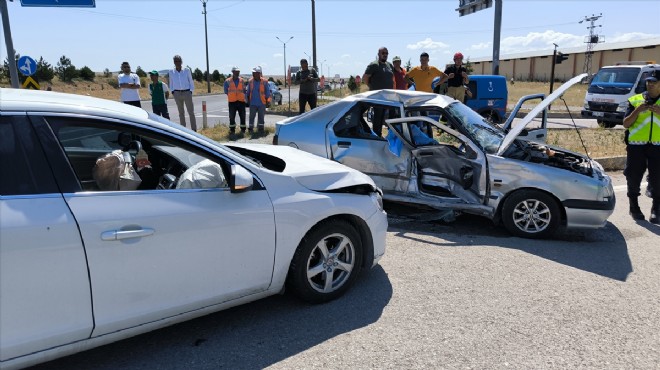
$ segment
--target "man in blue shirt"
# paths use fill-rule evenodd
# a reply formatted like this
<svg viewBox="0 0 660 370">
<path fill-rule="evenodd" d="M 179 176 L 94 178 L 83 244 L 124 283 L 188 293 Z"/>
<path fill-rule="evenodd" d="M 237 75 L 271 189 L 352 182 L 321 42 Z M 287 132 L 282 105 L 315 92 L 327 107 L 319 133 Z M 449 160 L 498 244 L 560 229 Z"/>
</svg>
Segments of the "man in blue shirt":
<svg viewBox="0 0 660 370">
<path fill-rule="evenodd" d="M 258 66 L 252 69 L 252 77 L 249 81 L 246 93 L 246 99 L 249 103 L 250 107 L 249 116 L 249 124 L 248 131 L 252 134 L 254 127 L 254 123 L 255 115 L 258 114 L 257 128 L 259 133 L 264 133 L 264 118 L 266 106 L 269 105 L 271 98 L 271 94 L 270 87 L 267 80 L 261 76 L 262 70 L 260 66 Z"/>
</svg>

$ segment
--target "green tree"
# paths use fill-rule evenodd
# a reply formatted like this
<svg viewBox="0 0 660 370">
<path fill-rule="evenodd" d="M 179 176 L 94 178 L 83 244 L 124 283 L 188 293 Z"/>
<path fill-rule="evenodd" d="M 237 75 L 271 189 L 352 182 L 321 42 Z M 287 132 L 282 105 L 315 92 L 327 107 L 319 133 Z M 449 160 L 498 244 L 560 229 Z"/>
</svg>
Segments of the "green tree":
<svg viewBox="0 0 660 370">
<path fill-rule="evenodd" d="M 471 62 L 470 61 L 469 56 L 465 64 L 465 68 L 467 69 L 468 74 L 472 74 L 473 72 L 473 67 Z"/>
<path fill-rule="evenodd" d="M 204 75 L 200 69 L 198 68 L 196 68 L 192 74 L 193 79 L 199 82 L 202 82 L 204 79 Z"/>
<path fill-rule="evenodd" d="M 214 82 L 219 82 L 220 80 L 221 73 L 220 75 L 220 73 L 217 69 L 212 72 L 211 79 Z"/>
<path fill-rule="evenodd" d="M 138 66 L 135 73 L 140 77 L 147 77 L 147 73 L 140 67 L 142 66 Z"/>
<path fill-rule="evenodd" d="M 3 63 L 2 72 L 2 76 L 6 78 L 8 80 L 10 80 L 10 76 L 9 61 L 9 56 L 7 56 Z M 14 63 L 16 64 L 19 58 L 20 58 L 20 54 L 16 53 L 15 58 L 16 59 Z M 19 80 L 21 76 L 19 72 Z"/>
<path fill-rule="evenodd" d="M 405 71 L 410 71 L 412 67 L 411 60 L 410 58 L 409 58 L 404 67 L 407 70 Z"/>
<path fill-rule="evenodd" d="M 55 74 L 53 67 L 41 57 L 37 63 L 37 68 L 35 73 L 35 77 L 37 81 L 44 82 L 50 82 L 54 78 Z"/>
<path fill-rule="evenodd" d="M 57 64 L 56 72 L 60 80 L 64 82 L 69 82 L 73 80 L 73 78 L 77 78 L 77 70 L 72 63 L 70 59 L 63 55 L 60 58 Z"/>
<path fill-rule="evenodd" d="M 88 81 L 94 81 L 95 77 L 95 74 L 89 67 L 85 66 L 78 71 L 79 76 L 85 80 Z"/>
<path fill-rule="evenodd" d="M 108 68 L 105 68 L 103 72 L 103 76 L 107 78 L 111 77 L 112 74 Z"/>
<path fill-rule="evenodd" d="M 350 91 L 355 92 L 358 87 L 355 80 L 354 76 L 350 75 L 347 85 Z"/>
</svg>

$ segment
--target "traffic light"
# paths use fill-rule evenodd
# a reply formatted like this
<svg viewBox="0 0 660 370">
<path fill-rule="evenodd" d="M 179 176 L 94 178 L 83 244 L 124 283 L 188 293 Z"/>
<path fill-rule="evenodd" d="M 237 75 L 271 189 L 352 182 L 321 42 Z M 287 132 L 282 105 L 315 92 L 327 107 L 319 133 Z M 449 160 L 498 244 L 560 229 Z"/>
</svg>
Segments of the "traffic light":
<svg viewBox="0 0 660 370">
<path fill-rule="evenodd" d="M 556 52 L 558 53 L 555 56 L 555 64 L 561 64 L 563 60 L 564 60 L 568 59 L 568 55 L 564 55 L 564 54 L 560 52 Z"/>
</svg>

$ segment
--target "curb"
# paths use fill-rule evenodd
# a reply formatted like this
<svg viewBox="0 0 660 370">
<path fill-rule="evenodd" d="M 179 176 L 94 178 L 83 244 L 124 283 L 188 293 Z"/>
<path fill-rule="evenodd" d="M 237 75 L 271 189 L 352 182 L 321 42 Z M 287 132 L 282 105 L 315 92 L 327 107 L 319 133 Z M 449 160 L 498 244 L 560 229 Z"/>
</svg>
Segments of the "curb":
<svg viewBox="0 0 660 370">
<path fill-rule="evenodd" d="M 594 158 L 594 160 L 603 166 L 606 171 L 619 171 L 624 170 L 626 162 L 626 156 L 619 156 L 615 157 Z"/>
</svg>

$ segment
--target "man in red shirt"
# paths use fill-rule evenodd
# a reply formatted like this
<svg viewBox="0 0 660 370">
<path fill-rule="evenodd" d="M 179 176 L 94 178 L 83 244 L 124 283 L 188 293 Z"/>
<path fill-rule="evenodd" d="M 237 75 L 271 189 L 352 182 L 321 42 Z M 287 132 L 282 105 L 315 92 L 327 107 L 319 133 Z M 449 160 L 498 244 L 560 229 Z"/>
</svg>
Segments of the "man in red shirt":
<svg viewBox="0 0 660 370">
<path fill-rule="evenodd" d="M 401 59 L 398 55 L 393 58 L 393 68 L 395 83 L 393 88 L 401 90 L 406 90 L 408 87 L 405 77 L 406 75 L 406 70 L 401 65 Z"/>
</svg>

